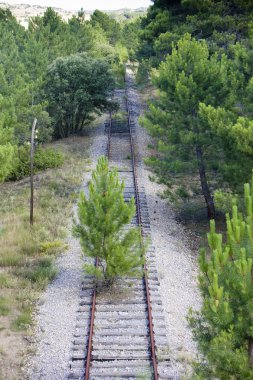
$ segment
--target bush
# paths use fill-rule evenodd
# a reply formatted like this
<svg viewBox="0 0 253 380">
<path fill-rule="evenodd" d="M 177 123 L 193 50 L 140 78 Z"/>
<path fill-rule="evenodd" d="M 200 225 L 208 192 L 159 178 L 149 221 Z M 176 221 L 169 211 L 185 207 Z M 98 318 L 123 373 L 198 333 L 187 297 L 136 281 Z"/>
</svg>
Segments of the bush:
<svg viewBox="0 0 253 380">
<path fill-rule="evenodd" d="M 35 150 L 34 161 L 34 171 L 35 173 L 49 168 L 53 168 L 61 166 L 63 164 L 64 158 L 62 153 L 51 148 L 44 148 L 40 146 Z M 30 175 L 30 150 L 29 146 L 22 145 L 18 150 L 18 155 L 16 160 L 14 163 L 13 168 L 11 172 L 8 177 L 8 180 L 19 180 L 25 177 Z"/>
<path fill-rule="evenodd" d="M 125 68 L 124 64 L 119 63 L 116 63 L 112 64 L 112 69 L 113 73 L 116 83 L 116 87 L 119 88 L 124 88 L 125 84 Z"/>
<path fill-rule="evenodd" d="M 52 259 L 49 257 L 44 257 L 39 259 L 33 263 L 29 264 L 26 268 L 21 271 L 23 277 L 31 281 L 31 283 L 37 284 L 37 286 L 43 289 L 48 282 L 52 280 L 53 280 L 57 273 L 56 269 L 54 268 Z"/>
<path fill-rule="evenodd" d="M 61 138 L 76 134 L 80 134 L 89 123 L 93 120 L 95 115 L 99 115 L 104 112 L 115 109 L 115 103 L 110 98 L 114 89 L 114 79 L 108 63 L 106 60 L 92 58 L 85 53 L 81 53 L 62 58 L 58 58 L 48 67 L 47 80 L 45 91 L 49 104 L 49 111 L 53 118 L 53 122 L 54 136 Z"/>
<path fill-rule="evenodd" d="M 138 68 L 136 76 L 136 81 L 138 85 L 146 85 L 149 81 L 149 75 L 148 66 L 146 62 L 145 61 L 141 61 L 143 62 L 140 62 Z"/>
<path fill-rule="evenodd" d="M 44 242 L 40 244 L 40 245 L 39 249 L 41 253 L 49 255 L 56 255 L 59 253 L 63 252 L 63 251 L 68 249 L 68 245 L 59 240 L 55 240 L 55 241 Z"/>
</svg>

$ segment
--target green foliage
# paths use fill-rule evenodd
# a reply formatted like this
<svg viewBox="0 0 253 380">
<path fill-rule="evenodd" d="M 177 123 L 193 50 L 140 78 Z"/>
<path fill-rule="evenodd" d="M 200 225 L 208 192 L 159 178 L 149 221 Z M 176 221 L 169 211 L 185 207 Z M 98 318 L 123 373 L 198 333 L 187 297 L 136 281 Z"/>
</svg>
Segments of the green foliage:
<svg viewBox="0 0 253 380">
<path fill-rule="evenodd" d="M 136 59 L 136 52 L 139 46 L 139 38 L 140 24 L 140 19 L 136 19 L 135 21 L 125 23 L 122 30 L 122 39 L 123 43 L 126 47 L 129 55 L 130 60 L 132 60 Z"/>
<path fill-rule="evenodd" d="M 130 227 L 127 231 L 123 228 L 131 221 L 135 213 L 135 203 L 133 197 L 128 204 L 124 200 L 123 194 L 124 188 L 124 182 L 120 183 L 116 170 L 109 171 L 108 160 L 104 157 L 100 157 L 96 169 L 92 174 L 92 179 L 89 185 L 89 198 L 83 193 L 81 193 L 78 205 L 78 211 L 79 223 L 74 226 L 74 233 L 80 240 L 84 255 L 99 259 L 99 265 L 98 269 L 88 266 L 88 272 L 100 277 L 104 277 L 106 281 L 112 282 L 118 276 L 128 275 L 133 276 L 137 275 L 140 271 L 143 250 L 141 247 L 141 238 L 139 229 Z"/>
<path fill-rule="evenodd" d="M 13 130 L 12 130 L 8 128 L 3 128 L 1 125 L 1 119 L 0 121 L 0 173 L 0 182 L 4 181 L 11 171 L 13 166 L 13 161 L 16 148 L 12 143 L 13 137 Z"/>
<path fill-rule="evenodd" d="M 149 76 L 148 65 L 147 61 L 142 60 L 139 64 L 136 76 L 136 81 L 138 85 L 140 85 L 147 84 L 147 83 L 149 80 Z"/>
<path fill-rule="evenodd" d="M 233 75 L 230 71 L 230 63 L 226 56 L 210 55 L 206 41 L 197 41 L 186 34 L 173 48 L 171 54 L 167 55 L 165 61 L 161 63 L 158 70 L 153 73 L 153 82 L 160 90 L 159 96 L 156 101 L 150 104 L 149 109 L 142 121 L 149 132 L 155 139 L 159 154 L 156 158 L 154 164 L 158 163 L 159 171 L 159 176 L 164 177 L 166 182 L 170 182 L 170 175 L 177 173 L 192 173 L 198 170 L 203 193 L 207 205 L 209 216 L 214 216 L 214 210 L 212 210 L 212 200 L 206 175 L 207 161 L 211 161 L 221 156 L 222 140 L 218 138 L 204 116 L 202 110 L 204 103 L 216 107 L 224 103 L 226 106 L 232 103 L 234 94 L 229 91 L 232 85 L 235 89 L 237 84 Z"/>
<path fill-rule="evenodd" d="M 112 74 L 106 61 L 92 58 L 85 53 L 81 53 L 65 58 L 57 58 L 50 66 L 48 70 L 46 92 L 50 107 L 50 112 L 53 116 L 54 121 L 53 124 L 55 137 L 64 137 L 81 132 L 86 124 L 93 120 L 93 115 L 113 109 L 114 103 L 107 99 L 114 87 L 114 82 Z"/>
<path fill-rule="evenodd" d="M 22 270 L 22 274 L 24 278 L 29 279 L 32 283 L 36 283 L 42 288 L 43 288 L 45 284 L 46 284 L 54 278 L 57 272 L 54 266 L 51 258 L 46 256 L 42 258 L 38 260 L 37 260 L 26 268 Z"/>
<path fill-rule="evenodd" d="M 13 321 L 12 325 L 12 329 L 15 331 L 19 331 L 26 330 L 31 326 L 32 322 L 32 320 L 31 311 L 29 307 L 25 307 L 24 309 L 23 307 L 22 313 Z"/>
<path fill-rule="evenodd" d="M 230 191 L 228 191 L 216 190 L 214 193 L 215 204 L 216 204 L 217 209 L 221 211 L 225 214 L 230 211 L 232 207 L 237 201 L 238 204 L 238 197 Z"/>
<path fill-rule="evenodd" d="M 28 30 L 23 29 L 9 10 L 0 9 L 0 32 L 1 36 L 0 47 L 0 141 L 0 181 L 4 180 L 12 169 L 12 158 L 16 151 L 16 145 L 21 146 L 30 139 L 31 127 L 34 118 L 37 117 L 40 134 L 37 141 L 41 143 L 49 142 L 53 136 L 60 137 L 82 130 L 86 123 L 90 120 L 92 115 L 105 111 L 109 103 L 104 99 L 107 95 L 106 88 L 110 92 L 113 83 L 112 76 L 115 75 L 117 81 L 122 83 L 124 69 L 123 65 L 128 57 L 126 49 L 122 41 L 121 28 L 119 24 L 101 12 L 96 13 L 90 22 L 85 21 L 81 10 L 76 18 L 75 16 L 66 23 L 52 8 L 48 8 L 42 17 L 34 17 L 29 20 Z M 54 84 L 57 91 L 55 78 L 51 78 L 48 72 L 48 65 L 52 69 L 56 63 L 56 59 L 60 57 L 72 60 L 71 55 L 77 56 L 81 52 L 86 52 L 87 60 L 82 62 L 87 66 L 85 83 L 89 88 L 88 94 L 80 84 L 80 88 L 75 87 L 76 92 L 72 99 L 67 99 L 70 95 L 67 91 L 67 83 L 64 88 L 66 96 L 66 103 L 70 100 L 70 105 L 65 114 L 61 108 L 56 116 L 54 111 L 60 96 L 64 97 L 64 93 L 55 93 L 55 97 L 48 102 L 48 96 L 47 75 L 49 75 L 51 90 Z M 73 83 L 77 84 L 79 79 L 68 76 L 66 71 L 66 79 L 70 80 L 69 89 Z M 65 124 L 63 133 L 61 119 L 65 119 L 67 125 L 74 128 L 71 132 Z M 84 109 L 88 106 L 87 114 L 83 111 L 78 111 L 76 102 Z M 70 122 L 69 110 L 76 121 Z M 4 144 L 2 137 L 2 128 L 6 136 Z M 73 71 L 73 64 L 68 72 Z M 88 102 L 82 101 L 85 96 Z M 94 82 L 94 78 L 101 79 Z M 90 67 L 94 64 L 94 70 Z M 79 71 L 84 73 L 85 69 Z"/>
<path fill-rule="evenodd" d="M 189 320 L 200 349 L 207 361 L 206 369 L 200 364 L 195 371 L 202 374 L 204 379 L 233 379 L 238 380 L 245 379 L 252 379 L 253 375 L 253 332 L 252 328 L 253 312 L 253 303 L 252 268 L 253 258 L 252 251 L 253 231 L 252 227 L 253 215 L 253 177 L 252 184 L 244 184 L 244 212 L 238 212 L 238 206 L 235 200 L 232 209 L 232 214 L 226 214 L 227 224 L 226 239 L 223 243 L 223 236 L 215 231 L 215 222 L 211 221 L 208 237 L 209 252 L 202 251 L 199 259 L 201 272 L 199 279 L 200 288 L 203 298 L 203 306 L 199 313 L 191 312 Z"/>
<path fill-rule="evenodd" d="M 35 152 L 34 159 L 34 173 L 51 168 L 55 168 L 60 166 L 64 163 L 64 158 L 63 154 L 59 151 L 55 150 L 51 148 L 44 148 L 39 145 Z M 24 145 L 19 147 L 17 156 L 13 161 L 12 169 L 8 175 L 8 179 L 13 180 L 18 180 L 26 176 L 30 175 L 30 149 L 29 145 Z"/>
<path fill-rule="evenodd" d="M 56 241 L 42 242 L 40 245 L 39 249 L 41 253 L 48 255 L 56 255 L 62 252 L 68 248 L 68 245 L 64 244 L 61 240 L 54 240 Z"/>
<path fill-rule="evenodd" d="M 0 316 L 3 316 L 8 315 L 9 311 L 10 311 L 8 305 L 8 300 L 5 298 L 1 296 L 0 297 Z"/>
<path fill-rule="evenodd" d="M 104 32 L 110 43 L 114 45 L 120 40 L 121 36 L 121 31 L 120 24 L 118 23 L 108 15 L 98 10 L 95 10 L 91 16 L 91 24 L 94 26 L 99 25 Z"/>
</svg>

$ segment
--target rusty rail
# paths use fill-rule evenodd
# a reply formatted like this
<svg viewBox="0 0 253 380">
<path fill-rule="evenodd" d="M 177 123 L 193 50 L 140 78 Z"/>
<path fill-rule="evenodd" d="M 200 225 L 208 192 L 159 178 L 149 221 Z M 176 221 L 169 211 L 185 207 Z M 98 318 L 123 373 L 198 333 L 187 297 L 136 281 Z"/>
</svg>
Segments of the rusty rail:
<svg viewBox="0 0 253 380">
<path fill-rule="evenodd" d="M 154 380 L 158 380 L 158 370 L 156 353 L 155 346 L 155 342 L 153 324 L 152 311 L 147 272 L 146 262 L 144 262 L 144 279 L 148 313 L 149 329 L 150 335 L 151 357 L 152 362 L 154 371 Z M 130 113 L 128 105 L 127 94 L 126 90 L 126 100 L 127 120 L 129 128 L 129 132 L 131 153 L 131 159 L 132 163 L 134 184 L 135 192 L 135 199 L 137 214 L 137 220 L 141 230 L 142 240 L 143 238 L 143 230 L 142 225 L 140 205 L 139 192 L 137 180 L 137 173 L 135 157 L 134 150 L 134 146 L 131 126 Z M 92 302 L 90 322 L 89 336 L 87 352 L 86 360 L 85 373 L 85 380 L 89 380 L 90 369 L 92 349 L 92 342 L 94 326 L 96 304 L 96 300 L 97 288 L 95 287 L 92 298 Z M 108 140 L 107 153 L 108 159 L 110 159 L 111 137 L 112 115 L 110 111 L 109 125 L 108 128 Z M 98 259 L 97 257 L 95 265 L 98 266 Z"/>
<path fill-rule="evenodd" d="M 90 324 L 89 335 L 87 353 L 86 359 L 85 374 L 85 380 L 89 380 L 90 367 L 91 361 L 92 346 L 92 342 L 94 326 L 95 315 L 96 303 L 97 287 L 95 286 L 92 297 L 92 304 L 91 309 Z M 112 117 L 112 113 L 110 112 L 109 124 L 108 131 L 108 140 L 107 151 L 108 161 L 110 157 L 110 151 L 111 143 L 110 145 L 111 140 L 110 139 L 111 133 Z M 95 266 L 98 267 L 99 261 L 97 257 L 95 261 Z"/>
<path fill-rule="evenodd" d="M 93 292 L 92 301 L 91 313 L 90 322 L 89 338 L 88 343 L 87 354 L 86 359 L 85 376 L 85 380 L 89 380 L 90 364 L 91 360 L 92 346 L 92 342 L 94 326 L 95 315 L 96 301 L 97 288 L 95 285 L 95 288 Z M 98 265 L 98 258 L 96 258 L 95 263 L 96 268 Z"/>
<path fill-rule="evenodd" d="M 144 277 L 146 296 L 147 300 L 148 314 L 149 328 L 150 334 L 151 356 L 154 372 L 154 380 L 159 380 L 158 371 L 157 360 L 155 346 L 155 341 L 153 325 L 152 309 L 150 296 L 149 289 L 149 285 L 147 272 L 146 261 L 144 261 Z M 143 230 L 142 225 L 140 205 L 139 192 L 137 180 L 137 168 L 135 159 L 134 146 L 132 134 L 130 115 L 128 104 L 127 91 L 126 92 L 126 106 L 128 118 L 128 122 L 130 134 L 131 158 L 132 162 L 134 182 L 135 192 L 135 200 L 137 212 L 138 225 L 140 226 L 141 230 L 142 240 L 143 238 Z"/>
</svg>

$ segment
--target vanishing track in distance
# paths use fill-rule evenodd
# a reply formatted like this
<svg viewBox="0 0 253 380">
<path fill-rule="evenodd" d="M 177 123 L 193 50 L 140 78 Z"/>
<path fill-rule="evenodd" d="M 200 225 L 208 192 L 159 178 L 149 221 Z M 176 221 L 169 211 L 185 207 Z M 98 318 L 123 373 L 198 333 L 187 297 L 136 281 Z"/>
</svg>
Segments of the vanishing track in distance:
<svg viewBox="0 0 253 380">
<path fill-rule="evenodd" d="M 145 256 L 144 274 L 142 278 L 128 278 L 118 279 L 115 285 L 109 290 L 97 289 L 94 278 L 90 276 L 86 276 L 82 284 L 81 296 L 70 366 L 71 370 L 68 379 L 103 380 L 136 380 L 140 379 L 151 380 L 178 380 L 177 375 L 171 368 L 162 303 L 159 291 L 159 283 L 155 260 L 155 248 L 150 244 Z M 117 167 L 120 179 L 125 183 L 124 197 L 127 202 L 134 196 L 136 204 L 136 214 L 128 228 L 132 226 L 140 226 L 143 242 L 151 240 L 150 223 L 145 193 L 144 189 L 138 187 L 137 163 L 135 156 L 135 147 L 134 142 L 135 128 L 127 98 L 127 90 L 117 90 L 114 94 L 120 105 L 120 113 L 112 114 L 106 124 L 106 130 L 108 134 L 108 157 L 110 167 Z"/>
</svg>

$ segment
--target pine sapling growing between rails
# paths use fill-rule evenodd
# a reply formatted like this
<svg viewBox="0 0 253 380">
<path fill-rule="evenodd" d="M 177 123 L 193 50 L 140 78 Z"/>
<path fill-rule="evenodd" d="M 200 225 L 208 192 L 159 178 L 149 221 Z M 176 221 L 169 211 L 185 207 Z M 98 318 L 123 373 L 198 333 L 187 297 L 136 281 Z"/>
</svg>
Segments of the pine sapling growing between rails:
<svg viewBox="0 0 253 380">
<path fill-rule="evenodd" d="M 135 214 L 135 203 L 133 197 L 128 204 L 125 202 L 123 194 L 124 190 L 124 183 L 119 181 L 117 170 L 109 170 L 108 161 L 106 157 L 103 156 L 99 158 L 96 169 L 92 174 L 92 179 L 89 185 L 89 198 L 83 193 L 80 194 L 80 199 L 78 205 L 78 211 L 79 223 L 74 226 L 74 233 L 80 240 L 84 255 L 91 257 L 98 258 L 99 264 L 97 268 L 92 265 L 87 265 L 85 269 L 89 274 L 94 274 L 99 278 L 103 278 L 105 282 L 111 284 L 117 276 L 122 276 L 127 275 L 134 276 L 139 274 L 142 263 L 143 250 L 141 242 L 140 230 L 137 228 L 125 228 L 128 223 L 130 223 Z"/>
</svg>

